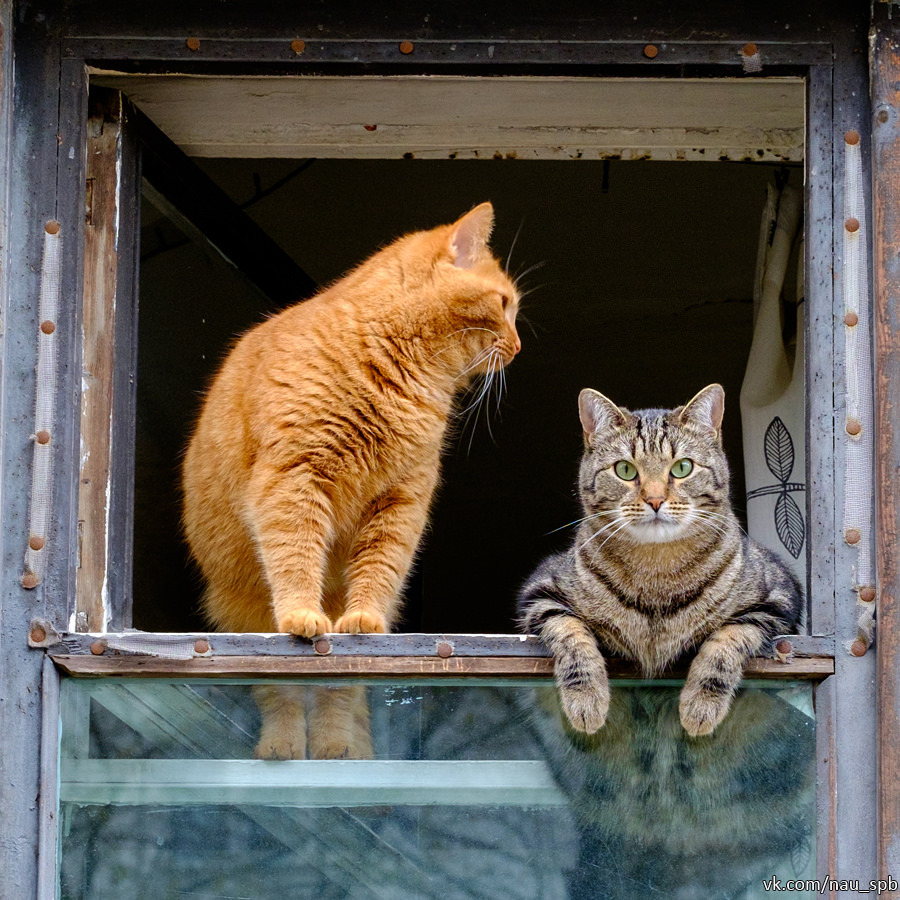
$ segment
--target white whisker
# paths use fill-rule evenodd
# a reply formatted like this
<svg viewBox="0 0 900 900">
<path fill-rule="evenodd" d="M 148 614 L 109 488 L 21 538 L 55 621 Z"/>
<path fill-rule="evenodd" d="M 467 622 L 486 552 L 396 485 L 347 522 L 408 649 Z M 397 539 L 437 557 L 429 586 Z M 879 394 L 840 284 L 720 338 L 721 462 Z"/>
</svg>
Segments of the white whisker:
<svg viewBox="0 0 900 900">
<path fill-rule="evenodd" d="M 458 380 L 481 366 L 485 361 L 489 361 L 495 352 L 495 348 L 491 347 L 479 352 L 473 360 L 460 374 L 457 379 Z"/>
<path fill-rule="evenodd" d="M 499 333 L 493 329 L 477 326 L 469 326 L 452 332 L 447 335 L 448 338 L 472 331 L 478 331 L 488 333 L 498 340 L 500 337 Z M 440 349 L 429 357 L 426 362 L 430 362 L 440 355 L 453 348 L 453 345 L 448 345 Z M 476 360 L 472 365 L 478 365 Z M 489 353 L 492 348 L 487 348 Z M 485 353 L 484 349 L 481 353 Z"/>
<path fill-rule="evenodd" d="M 500 406 L 505 389 L 505 371 L 502 353 L 494 346 L 481 353 L 469 369 L 486 364 L 480 375 L 480 380 L 470 387 L 470 398 L 466 405 L 454 414 L 454 418 L 463 418 L 462 432 L 471 429 L 467 447 L 470 453 L 473 443 L 478 421 L 483 409 L 489 437 L 496 444 L 491 422 L 491 411 L 494 406 L 491 395 L 496 391 L 496 414 L 499 414 Z"/>
<path fill-rule="evenodd" d="M 721 522 L 725 525 L 729 524 L 733 522 L 738 525 L 741 532 L 749 536 L 747 531 L 743 528 L 734 516 L 699 508 L 696 508 L 692 511 L 699 517 Z"/>
<path fill-rule="evenodd" d="M 619 533 L 629 525 L 628 521 L 626 520 L 621 523 L 621 526 L 611 533 L 600 545 L 597 549 L 598 553 L 608 541 Z M 596 537 L 604 531 L 616 524 L 615 521 L 593 536 Z"/>
<path fill-rule="evenodd" d="M 508 272 L 510 267 L 512 255 L 521 232 L 524 225 L 524 218 L 520 223 L 510 247 L 505 264 L 504 269 Z"/>
<path fill-rule="evenodd" d="M 534 271 L 541 268 L 547 263 L 545 259 L 534 264 L 521 273 L 517 273 L 514 280 L 517 284 L 528 275 Z"/>
<path fill-rule="evenodd" d="M 590 536 L 578 549 L 581 550 L 596 538 L 600 536 L 610 529 L 618 525 L 620 526 L 610 537 L 615 535 L 629 524 L 627 518 L 615 518 L 612 522 L 608 523 Z"/>
<path fill-rule="evenodd" d="M 602 511 L 582 517 L 552 530 L 546 533 L 546 535 L 553 534 L 567 528 L 578 525 L 584 522 L 605 516 L 616 515 L 620 514 L 618 510 L 609 510 L 605 511 Z"/>
</svg>

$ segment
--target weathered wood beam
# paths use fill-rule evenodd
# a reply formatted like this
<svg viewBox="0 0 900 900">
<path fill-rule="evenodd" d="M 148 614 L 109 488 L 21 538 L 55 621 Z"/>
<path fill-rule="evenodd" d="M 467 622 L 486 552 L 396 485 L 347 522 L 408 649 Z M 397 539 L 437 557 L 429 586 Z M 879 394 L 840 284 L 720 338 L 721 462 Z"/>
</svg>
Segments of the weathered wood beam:
<svg viewBox="0 0 900 900">
<path fill-rule="evenodd" d="M 142 147 L 142 175 L 146 182 L 189 223 L 193 231 L 200 233 L 228 260 L 265 294 L 280 305 L 286 305 L 312 295 L 318 286 L 303 269 L 164 133 L 145 114 L 135 111 Z"/>
<path fill-rule="evenodd" d="M 554 661 L 548 657 L 390 657 L 328 656 L 248 657 L 230 656 L 176 660 L 147 656 L 125 655 L 93 656 L 54 654 L 51 658 L 62 671 L 75 676 L 125 676 L 129 677 L 222 678 L 287 677 L 346 678 L 453 677 L 552 677 Z M 745 667 L 745 678 L 811 679 L 820 680 L 834 673 L 834 660 L 829 658 L 809 658 L 784 661 L 754 658 Z M 607 672 L 611 678 L 640 679 L 641 673 L 633 663 L 610 659 Z M 667 678 L 679 679 L 685 676 L 686 668 L 666 673 Z"/>
</svg>

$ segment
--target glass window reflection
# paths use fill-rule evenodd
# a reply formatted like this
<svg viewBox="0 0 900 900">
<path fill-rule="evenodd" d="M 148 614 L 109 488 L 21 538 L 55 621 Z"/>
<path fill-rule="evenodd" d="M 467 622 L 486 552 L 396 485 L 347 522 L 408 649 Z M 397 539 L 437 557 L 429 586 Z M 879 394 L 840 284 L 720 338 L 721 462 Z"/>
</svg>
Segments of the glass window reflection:
<svg viewBox="0 0 900 900">
<path fill-rule="evenodd" d="M 726 720 L 711 737 L 688 738 L 680 726 L 676 684 L 615 683 L 608 724 L 594 736 L 570 730 L 549 681 L 463 680 L 282 684 L 308 743 L 301 754 L 331 757 L 283 760 L 254 759 L 260 731 L 259 688 L 247 683 L 195 682 L 149 679 L 67 679 L 62 696 L 60 897 L 67 898 L 392 898 L 685 898 L 762 898 L 762 880 L 815 876 L 815 730 L 811 684 L 772 682 L 744 686 Z M 343 705 L 354 712 L 337 721 L 328 711 Z"/>
</svg>

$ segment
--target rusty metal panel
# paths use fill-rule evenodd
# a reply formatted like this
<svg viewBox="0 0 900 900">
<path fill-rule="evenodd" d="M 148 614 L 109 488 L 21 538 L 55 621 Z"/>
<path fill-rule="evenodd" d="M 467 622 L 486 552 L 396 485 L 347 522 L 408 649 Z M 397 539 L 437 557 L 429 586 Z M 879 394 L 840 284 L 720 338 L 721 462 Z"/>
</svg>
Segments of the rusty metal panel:
<svg viewBox="0 0 900 900">
<path fill-rule="evenodd" d="M 900 529 L 900 411 L 897 406 L 900 395 L 900 205 L 900 22 L 891 17 L 891 9 L 885 4 L 876 4 L 871 48 L 874 253 L 874 308 L 876 435 L 877 542 L 876 551 L 878 619 L 877 639 L 879 820 L 878 824 L 879 878 L 896 877 L 900 869 L 900 753 L 900 557 L 897 552 Z M 880 895 L 898 897 L 900 893 L 896 890 Z"/>
<path fill-rule="evenodd" d="M 34 413 L 38 286 L 43 231 L 47 220 L 60 221 L 67 245 L 77 247 L 79 233 L 69 203 L 58 196 L 61 183 L 68 190 L 84 164 L 80 153 L 68 151 L 78 145 L 78 134 L 69 127 L 79 116 L 78 98 L 82 79 L 61 65 L 55 45 L 49 38 L 51 23 L 34 11 L 13 10 L 12 2 L 0 4 L 0 112 L 0 183 L 3 192 L 0 207 L 0 369 L 3 375 L 0 391 L 3 427 L 0 436 L 0 493 L 3 499 L 3 525 L 0 549 L 3 574 L 0 602 L 0 729 L 4 741 L 0 758 L 0 782 L 3 786 L 3 808 L 0 819 L 0 897 L 13 899 L 37 897 L 40 763 L 42 724 L 41 655 L 27 646 L 30 618 L 38 613 L 59 622 L 65 614 L 70 570 L 69 491 L 64 485 L 75 459 L 69 385 L 76 368 L 68 354 L 74 321 L 67 313 L 58 323 L 61 353 L 58 434 L 55 501 L 59 504 L 51 536 L 53 556 L 45 582 L 27 591 L 19 581 L 28 534 L 27 519 L 31 448 Z M 69 309 L 77 266 L 77 252 L 69 257 L 62 287 Z M 75 101 L 62 110 L 59 90 L 68 90 L 70 76 L 75 78 Z"/>
<path fill-rule="evenodd" d="M 836 53 L 833 88 L 832 149 L 834 163 L 832 236 L 834 303 L 832 308 L 833 374 L 832 402 L 835 491 L 829 499 L 833 499 L 833 538 L 836 669 L 832 714 L 833 742 L 832 774 L 834 787 L 834 867 L 829 875 L 838 879 L 858 879 L 866 883 L 877 876 L 875 803 L 877 794 L 874 658 L 873 652 L 857 658 L 848 652 L 849 643 L 858 636 L 857 594 L 854 590 L 857 551 L 839 538 L 844 511 L 843 483 L 846 466 L 843 443 L 846 408 L 844 341 L 834 339 L 844 315 L 842 295 L 844 277 L 843 224 L 846 132 L 854 130 L 860 134 L 864 171 L 868 173 L 868 107 L 866 87 L 866 32 L 860 20 L 852 32 L 843 36 Z M 866 190 L 865 205 L 871 209 L 871 197 Z M 867 176 L 862 181 L 867 189 Z"/>
</svg>

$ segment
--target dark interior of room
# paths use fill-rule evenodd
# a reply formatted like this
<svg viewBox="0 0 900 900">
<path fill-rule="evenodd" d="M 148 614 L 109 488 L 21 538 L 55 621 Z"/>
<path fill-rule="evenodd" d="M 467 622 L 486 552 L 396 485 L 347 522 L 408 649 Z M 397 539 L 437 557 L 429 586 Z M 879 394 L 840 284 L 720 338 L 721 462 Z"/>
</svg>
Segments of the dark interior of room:
<svg viewBox="0 0 900 900">
<path fill-rule="evenodd" d="M 444 461 L 443 479 L 414 574 L 408 583 L 402 631 L 505 634 L 513 631 L 516 589 L 543 556 L 568 544 L 578 509 L 573 486 L 582 444 L 576 401 L 580 389 L 592 386 L 628 408 L 678 406 L 714 380 L 726 387 L 725 439 L 733 474 L 732 494 L 738 515 L 744 511 L 739 393 L 751 339 L 753 282 L 759 225 L 767 184 L 779 168 L 765 163 L 622 161 L 205 159 L 199 165 L 319 284 L 326 284 L 400 233 L 449 222 L 479 202 L 492 200 L 497 216 L 492 246 L 517 274 L 525 295 L 519 327 L 524 349 L 507 371 L 508 390 L 502 401 L 456 421 Z M 204 387 L 235 337 L 278 308 L 210 247 L 188 238 L 146 198 L 142 209 L 135 533 L 134 626 L 155 632 L 205 629 L 198 611 L 199 580 L 186 561 L 178 523 L 178 467 L 190 424 L 198 409 Z"/>
</svg>

